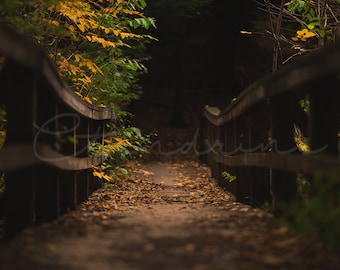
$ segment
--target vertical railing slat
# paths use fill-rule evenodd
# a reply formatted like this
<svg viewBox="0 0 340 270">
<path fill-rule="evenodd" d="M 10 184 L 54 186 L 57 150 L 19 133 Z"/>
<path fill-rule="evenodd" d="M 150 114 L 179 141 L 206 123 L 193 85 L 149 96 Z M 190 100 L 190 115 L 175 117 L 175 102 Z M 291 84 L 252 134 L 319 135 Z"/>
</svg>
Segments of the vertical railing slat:
<svg viewBox="0 0 340 270">
<path fill-rule="evenodd" d="M 246 166 L 236 167 L 237 173 L 236 183 L 237 187 L 237 197 L 239 201 L 247 203 L 251 203 L 252 199 L 252 183 L 251 168 Z M 238 120 L 236 130 L 237 128 L 237 138 L 236 136 L 237 141 L 236 145 L 240 150 L 239 154 L 244 154 L 251 148 L 250 143 L 250 139 L 248 119 L 248 114 L 245 115 Z"/>
<path fill-rule="evenodd" d="M 310 140 L 310 145 L 311 151 L 332 156 L 339 156 L 339 140 L 338 135 L 340 122 L 339 118 L 340 112 L 339 106 L 340 94 L 339 80 L 337 76 L 333 76 L 331 77 L 327 77 L 323 80 L 313 83 L 310 97 L 311 101 L 310 111 L 311 115 L 310 120 L 310 128 L 309 132 Z"/>
<path fill-rule="evenodd" d="M 32 141 L 34 137 L 34 129 L 32 123 L 36 120 L 32 118 L 36 115 L 33 106 L 36 102 L 36 97 L 33 90 L 37 87 L 37 75 L 29 69 L 17 67 L 9 62 L 3 69 L 3 74 L 5 75 L 5 79 L 2 91 L 7 91 L 7 125 L 6 144 L 26 143 Z M 30 226 L 34 223 L 35 215 L 35 172 L 34 168 L 26 168 L 5 173 L 4 211 L 5 219 L 5 226 L 6 236 L 12 236 L 26 227 Z M 28 88 L 32 91 L 23 91 L 18 97 L 18 93 L 13 89 L 25 89 Z M 24 114 L 18 113 L 18 110 L 28 112 Z"/>
<path fill-rule="evenodd" d="M 271 128 L 271 133 L 273 145 L 272 148 L 272 152 L 279 155 L 292 154 L 299 154 L 298 148 L 294 139 L 294 107 L 299 105 L 294 103 L 298 102 L 288 93 L 274 97 L 270 100 Z M 271 178 L 273 201 L 272 203 L 286 201 L 284 202 L 296 201 L 297 197 L 297 178 L 296 173 L 293 173 L 281 170 L 272 169 Z"/>
</svg>

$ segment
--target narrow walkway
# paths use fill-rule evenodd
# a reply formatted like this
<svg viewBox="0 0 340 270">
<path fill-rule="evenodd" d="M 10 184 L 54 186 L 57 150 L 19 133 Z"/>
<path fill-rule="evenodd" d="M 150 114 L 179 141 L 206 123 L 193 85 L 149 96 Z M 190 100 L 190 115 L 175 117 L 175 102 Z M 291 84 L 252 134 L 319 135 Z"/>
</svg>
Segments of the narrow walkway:
<svg viewBox="0 0 340 270">
<path fill-rule="evenodd" d="M 149 160 L 133 161 L 127 164 L 127 168 L 134 172 L 129 178 L 97 191 L 79 209 L 64 216 L 58 221 L 29 229 L 9 243 L 0 243 L 0 260 L 1 270 L 151 270 L 181 269 L 185 270 L 250 269 L 337 269 L 340 260 L 334 256 L 325 254 L 321 249 L 321 245 L 315 241 L 291 235 L 284 226 L 270 229 L 271 216 L 262 210 L 235 202 L 230 194 L 221 189 L 210 176 L 208 168 L 192 160 L 183 159 L 177 162 Z"/>
<path fill-rule="evenodd" d="M 227 270 L 264 270 L 269 269 L 288 270 L 338 269 L 340 260 L 337 256 L 325 253 L 318 241 L 291 235 L 285 226 L 271 227 L 271 215 L 261 210 L 236 202 L 230 194 L 216 185 L 216 181 L 210 177 L 210 169 L 197 162 L 197 158 L 190 147 L 195 140 L 196 125 L 179 128 L 164 125 L 159 118 L 169 119 L 169 113 L 160 106 L 153 114 L 151 106 L 145 106 L 138 115 L 142 115 L 146 118 L 139 121 L 146 126 L 146 132 L 156 132 L 159 136 L 155 138 L 151 154 L 142 159 L 129 162 L 126 166 L 131 173 L 129 177 L 97 191 L 75 211 L 63 216 L 60 220 L 25 230 L 21 235 L 9 242 L 0 242 L 0 270 L 7 270 Z"/>
</svg>

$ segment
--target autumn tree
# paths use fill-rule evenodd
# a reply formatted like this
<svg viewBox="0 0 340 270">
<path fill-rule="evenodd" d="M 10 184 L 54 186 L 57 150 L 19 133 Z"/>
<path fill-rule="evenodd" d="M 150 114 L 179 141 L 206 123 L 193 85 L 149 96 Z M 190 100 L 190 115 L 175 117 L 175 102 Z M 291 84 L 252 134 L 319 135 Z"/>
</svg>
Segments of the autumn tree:
<svg viewBox="0 0 340 270">
<path fill-rule="evenodd" d="M 106 139 L 107 149 L 116 149 L 119 155 L 113 154 L 115 161 L 125 160 L 130 153 L 129 147 L 136 151 L 144 152 L 143 145 L 147 140 L 140 132 L 138 128 L 130 126 L 129 119 L 123 118 L 130 113 L 124 111 L 131 100 L 138 99 L 142 92 L 139 83 L 139 76 L 147 72 L 144 62 L 149 58 L 146 52 L 146 44 L 155 39 L 147 32 L 156 25 L 153 17 L 144 15 L 143 11 L 146 6 L 145 0 L 37 0 L 33 1 L 3 0 L 0 4 L 1 19 L 11 25 L 22 33 L 33 38 L 48 51 L 50 58 L 55 62 L 62 77 L 74 90 L 76 94 L 89 103 L 112 108 L 118 116 L 118 121 L 109 124 L 108 128 L 112 129 L 111 136 L 130 141 L 117 148 L 116 140 L 110 144 L 111 138 Z M 92 151 L 98 150 L 99 146 L 92 145 Z"/>
<path fill-rule="evenodd" d="M 99 1 L 89 0 L 58 1 L 54 0 L 46 1 L 38 0 L 36 1 L 24 2 L 14 1 L 11 12 L 6 14 L 5 19 L 24 33 L 32 36 L 47 49 L 51 57 L 57 64 L 61 74 L 65 80 L 70 83 L 78 94 L 89 102 L 108 106 L 121 107 L 131 100 L 139 97 L 138 75 L 147 71 L 142 61 L 147 59 L 145 52 L 145 43 L 153 37 L 142 32 L 155 25 L 154 19 L 143 15 L 142 11 L 146 5 L 144 0 L 125 1 L 121 0 L 103 0 Z"/>
</svg>

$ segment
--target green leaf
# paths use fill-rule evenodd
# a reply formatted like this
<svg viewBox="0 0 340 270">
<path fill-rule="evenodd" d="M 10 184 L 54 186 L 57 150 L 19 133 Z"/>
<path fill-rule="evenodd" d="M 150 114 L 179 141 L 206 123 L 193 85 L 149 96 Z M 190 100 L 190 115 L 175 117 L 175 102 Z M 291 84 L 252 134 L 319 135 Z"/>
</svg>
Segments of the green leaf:
<svg viewBox="0 0 340 270">
<path fill-rule="evenodd" d="M 119 167 L 119 171 L 125 176 L 129 175 L 128 174 L 128 170 L 126 170 L 126 169 L 121 167 L 120 169 Z"/>
<path fill-rule="evenodd" d="M 308 28 L 309 30 L 313 30 L 315 28 L 315 24 L 311 23 L 309 25 L 308 23 Z"/>
<path fill-rule="evenodd" d="M 232 175 L 229 173 L 225 171 L 221 173 L 221 175 L 226 181 L 231 182 L 235 181 L 237 177 L 233 175 Z"/>
</svg>

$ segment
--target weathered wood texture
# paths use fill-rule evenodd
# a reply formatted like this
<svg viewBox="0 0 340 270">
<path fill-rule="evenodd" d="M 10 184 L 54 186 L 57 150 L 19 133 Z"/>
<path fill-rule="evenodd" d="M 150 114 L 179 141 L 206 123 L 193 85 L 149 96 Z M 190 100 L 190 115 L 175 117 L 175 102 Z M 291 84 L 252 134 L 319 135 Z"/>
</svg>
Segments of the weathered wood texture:
<svg viewBox="0 0 340 270">
<path fill-rule="evenodd" d="M 6 107 L 7 115 L 7 130 L 5 143 L 0 152 L 0 171 L 4 172 L 5 178 L 5 192 L 1 203 L 4 214 L 6 235 L 11 236 L 16 234 L 26 227 L 38 223 L 49 221 L 57 218 L 64 213 L 75 208 L 79 203 L 85 200 L 98 185 L 92 176 L 91 167 L 102 162 L 104 158 L 90 156 L 88 150 L 88 142 L 93 141 L 103 141 L 105 122 L 116 119 L 111 109 L 94 106 L 80 99 L 61 79 L 56 68 L 46 53 L 42 48 L 5 25 L 0 23 L 0 56 L 5 57 L 5 63 L 1 70 L 0 77 L 0 103 Z"/>
<path fill-rule="evenodd" d="M 307 177 L 312 176 L 315 172 L 330 173 L 340 169 L 339 150 L 339 138 L 340 108 L 339 104 L 340 42 L 298 60 L 292 64 L 284 67 L 281 71 L 261 79 L 244 90 L 231 105 L 221 110 L 215 107 L 206 106 L 202 117 L 198 147 L 201 159 L 211 167 L 212 175 L 236 196 L 238 200 L 254 204 L 273 203 L 277 200 L 291 201 L 297 199 L 297 174 L 303 174 Z M 296 126 L 307 139 L 311 152 L 304 155 L 299 149 L 295 141 Z M 306 113 L 299 104 L 299 100 L 308 97 L 310 102 L 310 112 Z M 224 170 L 236 176 L 236 181 L 229 183 L 220 175 Z"/>
</svg>

